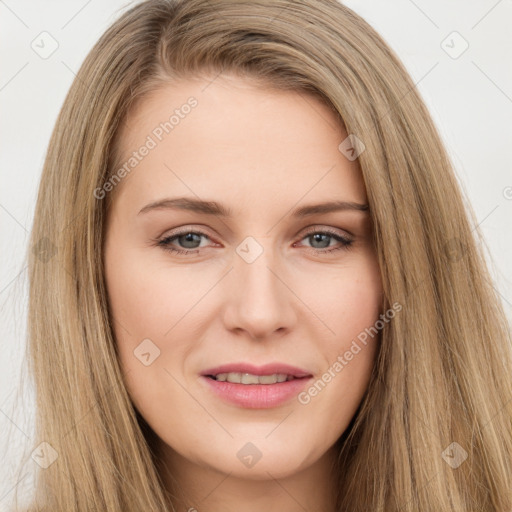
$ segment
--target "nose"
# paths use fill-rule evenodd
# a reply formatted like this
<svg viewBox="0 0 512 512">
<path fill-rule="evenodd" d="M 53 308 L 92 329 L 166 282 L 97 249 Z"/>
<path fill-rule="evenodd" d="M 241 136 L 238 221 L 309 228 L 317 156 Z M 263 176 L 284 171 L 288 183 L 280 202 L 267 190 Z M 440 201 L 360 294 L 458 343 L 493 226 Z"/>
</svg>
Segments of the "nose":
<svg viewBox="0 0 512 512">
<path fill-rule="evenodd" d="M 265 248 L 255 261 L 249 262 L 237 254 L 234 255 L 234 267 L 227 280 L 229 298 L 224 313 L 224 322 L 227 329 L 246 333 L 251 338 L 258 340 L 263 340 L 290 330 L 295 324 L 297 317 L 294 307 L 295 295 L 290 288 L 282 265 L 277 265 L 271 249 Z"/>
</svg>

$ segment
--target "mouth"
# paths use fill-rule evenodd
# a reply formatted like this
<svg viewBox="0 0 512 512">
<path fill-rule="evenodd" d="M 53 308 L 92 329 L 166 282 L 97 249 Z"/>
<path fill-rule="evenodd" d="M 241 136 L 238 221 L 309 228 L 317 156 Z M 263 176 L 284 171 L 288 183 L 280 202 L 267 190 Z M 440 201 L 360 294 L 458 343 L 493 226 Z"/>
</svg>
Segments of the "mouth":
<svg viewBox="0 0 512 512">
<path fill-rule="evenodd" d="M 305 377 L 298 377 L 288 374 L 280 374 L 276 373 L 268 375 L 258 375 L 249 373 L 233 372 L 221 373 L 214 375 L 205 375 L 209 378 L 221 382 L 228 382 L 236 384 L 251 385 L 259 384 L 264 385 L 269 385 L 293 380 L 307 378 Z"/>
<path fill-rule="evenodd" d="M 312 378 L 312 374 L 299 368 L 281 364 L 273 364 L 257 367 L 245 363 L 225 365 L 204 371 L 201 375 L 202 381 L 206 383 L 207 389 L 217 397 L 235 406 L 250 409 L 262 409 L 280 406 L 289 401 L 301 391 Z"/>
<path fill-rule="evenodd" d="M 255 366 L 249 363 L 242 362 L 226 364 L 203 371 L 201 375 L 205 376 L 220 382 L 229 382 L 237 384 L 243 384 L 252 385 L 256 384 L 269 385 L 312 376 L 308 371 L 297 367 L 282 363 L 272 363 L 261 366 Z"/>
</svg>

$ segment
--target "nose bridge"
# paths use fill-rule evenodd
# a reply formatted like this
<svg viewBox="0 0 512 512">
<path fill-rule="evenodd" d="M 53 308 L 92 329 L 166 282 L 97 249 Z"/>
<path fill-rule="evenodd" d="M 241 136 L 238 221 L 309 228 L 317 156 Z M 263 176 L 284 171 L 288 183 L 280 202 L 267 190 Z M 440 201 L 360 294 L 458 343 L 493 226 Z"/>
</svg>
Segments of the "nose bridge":
<svg viewBox="0 0 512 512">
<path fill-rule="evenodd" d="M 247 237 L 236 249 L 232 278 L 234 282 L 234 292 L 231 298 L 228 319 L 231 328 L 241 328 L 251 333 L 252 337 L 264 337 L 281 328 L 289 327 L 294 317 L 290 300 L 291 293 L 283 282 L 284 278 L 279 276 L 280 265 L 271 244 L 271 237 L 261 238 Z"/>
</svg>

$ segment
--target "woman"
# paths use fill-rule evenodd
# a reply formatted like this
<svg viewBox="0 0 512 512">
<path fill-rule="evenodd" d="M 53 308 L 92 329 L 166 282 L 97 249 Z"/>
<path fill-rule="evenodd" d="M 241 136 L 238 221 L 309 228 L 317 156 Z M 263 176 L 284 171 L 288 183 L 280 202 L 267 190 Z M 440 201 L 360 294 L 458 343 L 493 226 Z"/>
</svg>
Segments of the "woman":
<svg viewBox="0 0 512 512">
<path fill-rule="evenodd" d="M 29 349 L 38 398 L 38 455 L 42 460 L 33 510 L 271 510 L 374 511 L 511 510 L 512 394 L 509 329 L 472 230 L 476 223 L 464 204 L 451 165 L 430 117 L 402 64 L 372 28 L 348 8 L 332 0 L 259 2 L 150 0 L 133 7 L 109 28 L 87 57 L 74 82 L 57 121 L 44 166 L 31 241 L 34 248 L 43 238 L 57 250 L 53 258 L 30 253 Z"/>
</svg>

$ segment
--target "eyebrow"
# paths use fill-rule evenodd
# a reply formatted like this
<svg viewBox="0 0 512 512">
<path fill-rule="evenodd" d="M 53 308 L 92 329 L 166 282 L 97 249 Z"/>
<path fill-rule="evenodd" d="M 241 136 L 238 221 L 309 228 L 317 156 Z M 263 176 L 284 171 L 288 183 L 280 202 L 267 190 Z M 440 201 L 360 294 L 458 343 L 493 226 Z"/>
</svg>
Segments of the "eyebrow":
<svg viewBox="0 0 512 512">
<path fill-rule="evenodd" d="M 155 210 L 175 209 L 184 210 L 210 215 L 214 215 L 228 218 L 233 217 L 233 211 L 227 207 L 214 201 L 208 201 L 185 197 L 167 198 L 150 203 L 145 206 L 139 211 L 138 215 L 146 213 Z M 292 212 L 292 216 L 300 218 L 318 214 L 323 214 L 338 211 L 360 211 L 367 214 L 369 213 L 369 205 L 350 201 L 332 201 L 319 204 L 309 205 L 303 206 L 296 209 Z"/>
</svg>

